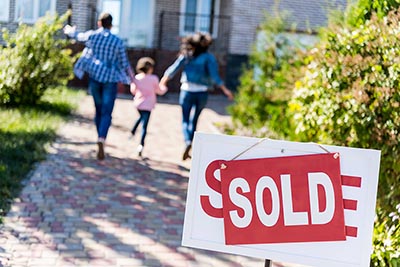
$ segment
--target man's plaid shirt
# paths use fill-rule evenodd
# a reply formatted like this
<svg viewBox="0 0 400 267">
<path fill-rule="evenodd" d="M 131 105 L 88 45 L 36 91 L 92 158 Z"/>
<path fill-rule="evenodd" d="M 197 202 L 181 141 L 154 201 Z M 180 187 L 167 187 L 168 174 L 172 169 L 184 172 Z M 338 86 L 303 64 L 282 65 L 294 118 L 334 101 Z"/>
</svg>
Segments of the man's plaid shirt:
<svg viewBox="0 0 400 267">
<path fill-rule="evenodd" d="M 84 72 L 88 73 L 90 78 L 102 83 L 113 82 L 121 82 L 127 84 L 129 84 L 133 75 L 130 64 L 128 60 L 125 48 L 122 40 L 115 35 L 111 33 L 109 29 L 100 28 L 97 30 L 84 33 L 78 33 L 73 36 L 75 38 L 79 41 L 86 41 L 86 47 L 83 52 L 82 55 L 76 63 L 74 67 L 74 71 L 77 76 L 81 78 Z"/>
</svg>

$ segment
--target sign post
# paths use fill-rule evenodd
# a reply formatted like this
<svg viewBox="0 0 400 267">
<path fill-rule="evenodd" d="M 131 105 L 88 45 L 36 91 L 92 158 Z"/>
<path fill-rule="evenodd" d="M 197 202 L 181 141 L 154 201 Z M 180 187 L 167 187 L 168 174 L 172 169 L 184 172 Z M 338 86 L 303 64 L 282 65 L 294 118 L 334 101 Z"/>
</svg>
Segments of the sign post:
<svg viewBox="0 0 400 267">
<path fill-rule="evenodd" d="M 269 139 L 263 142 L 256 138 L 196 133 L 193 148 L 192 168 L 190 174 L 184 225 L 182 244 L 186 246 L 241 255 L 314 266 L 337 267 L 368 267 L 372 244 L 372 235 L 380 157 L 380 151 L 275 140 Z M 271 260 L 265 260 L 265 266 L 271 266 Z"/>
</svg>

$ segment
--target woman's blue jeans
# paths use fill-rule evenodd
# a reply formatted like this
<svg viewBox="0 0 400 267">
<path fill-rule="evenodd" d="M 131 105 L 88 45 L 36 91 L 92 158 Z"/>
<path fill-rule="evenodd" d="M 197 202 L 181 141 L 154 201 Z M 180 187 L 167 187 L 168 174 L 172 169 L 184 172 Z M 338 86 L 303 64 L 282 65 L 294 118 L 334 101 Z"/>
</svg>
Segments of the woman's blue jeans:
<svg viewBox="0 0 400 267">
<path fill-rule="evenodd" d="M 106 138 L 111 124 L 113 108 L 117 94 L 117 83 L 101 83 L 95 80 L 90 78 L 89 81 L 89 89 L 93 97 L 96 111 L 94 120 L 99 138 Z"/>
<path fill-rule="evenodd" d="M 147 132 L 148 123 L 150 118 L 151 112 L 149 111 L 142 110 L 138 110 L 138 111 L 140 115 L 139 119 L 136 122 L 131 132 L 134 135 L 140 123 L 142 123 L 142 132 L 140 145 L 144 146 L 144 144 Z"/>
<path fill-rule="evenodd" d="M 186 145 L 191 145 L 194 135 L 195 130 L 196 131 L 198 119 L 202 110 L 206 105 L 208 97 L 208 92 L 190 92 L 181 90 L 180 95 L 179 102 L 181 106 L 182 110 L 182 129 L 184 138 Z"/>
</svg>

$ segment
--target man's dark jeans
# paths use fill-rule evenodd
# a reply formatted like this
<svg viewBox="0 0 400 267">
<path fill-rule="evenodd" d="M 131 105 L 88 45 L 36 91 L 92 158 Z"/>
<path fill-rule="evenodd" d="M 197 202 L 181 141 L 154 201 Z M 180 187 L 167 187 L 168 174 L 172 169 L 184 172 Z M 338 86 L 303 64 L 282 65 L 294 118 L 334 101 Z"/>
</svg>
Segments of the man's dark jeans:
<svg viewBox="0 0 400 267">
<path fill-rule="evenodd" d="M 95 123 L 97 130 L 99 138 L 106 138 L 108 133 L 109 128 L 111 124 L 112 117 L 112 113 L 115 101 L 117 94 L 117 83 L 101 83 L 93 79 L 89 79 L 89 89 L 93 97 L 96 111 L 95 116 Z"/>
</svg>

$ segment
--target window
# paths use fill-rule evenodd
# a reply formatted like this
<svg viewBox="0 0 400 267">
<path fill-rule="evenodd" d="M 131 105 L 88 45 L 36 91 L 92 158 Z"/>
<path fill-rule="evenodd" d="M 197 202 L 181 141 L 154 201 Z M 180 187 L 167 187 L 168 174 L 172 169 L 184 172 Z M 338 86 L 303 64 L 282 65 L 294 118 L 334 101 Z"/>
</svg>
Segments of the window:
<svg viewBox="0 0 400 267">
<path fill-rule="evenodd" d="M 182 15 L 180 21 L 180 35 L 186 35 L 195 32 L 206 32 L 211 34 L 215 36 L 217 32 L 217 25 L 218 19 L 214 17 L 219 14 L 219 0 L 181 0 L 181 11 Z"/>
<path fill-rule="evenodd" d="M 127 46 L 136 47 L 151 47 L 152 45 L 154 24 L 154 0 L 149 0 L 145 1 L 141 0 L 101 0 L 99 8 L 102 12 L 109 12 L 113 17 L 113 23 L 112 32 L 116 34 L 125 41 Z"/>
<path fill-rule="evenodd" d="M 9 20 L 10 4 L 10 0 L 0 0 L 0 21 L 7 21 Z"/>
<path fill-rule="evenodd" d="M 20 21 L 28 23 L 33 23 L 40 17 L 44 16 L 48 11 L 52 14 L 56 13 L 55 12 L 56 0 L 17 0 L 16 3 L 16 11 L 15 20 Z"/>
</svg>

